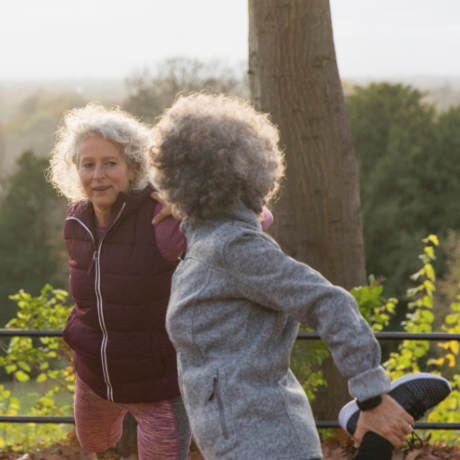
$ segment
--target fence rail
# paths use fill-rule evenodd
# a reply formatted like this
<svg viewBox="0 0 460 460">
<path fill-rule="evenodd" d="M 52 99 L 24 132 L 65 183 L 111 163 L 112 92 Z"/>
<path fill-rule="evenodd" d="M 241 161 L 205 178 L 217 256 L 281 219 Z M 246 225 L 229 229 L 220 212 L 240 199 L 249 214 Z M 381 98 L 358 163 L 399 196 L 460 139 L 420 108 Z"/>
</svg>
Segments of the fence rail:
<svg viewBox="0 0 460 460">
<path fill-rule="evenodd" d="M 418 333 L 396 332 L 383 332 L 374 334 L 379 341 L 423 340 L 430 341 L 460 341 L 460 334 L 438 333 Z M 65 424 L 75 424 L 75 417 L 46 417 L 24 416 L 0 416 L 0 423 L 42 423 Z M 0 337 L 62 337 L 62 330 L 28 330 L 6 329 L 0 329 Z M 414 428 L 422 430 L 460 430 L 460 423 L 416 423 Z M 320 334 L 313 332 L 299 332 L 297 336 L 297 340 L 321 340 Z M 338 421 L 316 421 L 317 428 L 340 428 Z"/>
</svg>

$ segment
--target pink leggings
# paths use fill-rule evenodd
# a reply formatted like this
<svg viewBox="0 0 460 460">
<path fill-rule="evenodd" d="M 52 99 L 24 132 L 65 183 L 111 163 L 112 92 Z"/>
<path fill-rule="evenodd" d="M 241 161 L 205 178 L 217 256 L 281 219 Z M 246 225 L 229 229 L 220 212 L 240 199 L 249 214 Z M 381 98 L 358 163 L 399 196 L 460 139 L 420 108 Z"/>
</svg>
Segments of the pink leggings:
<svg viewBox="0 0 460 460">
<path fill-rule="evenodd" d="M 82 447 L 91 452 L 102 452 L 117 442 L 121 438 L 123 420 L 126 413 L 131 412 L 138 424 L 138 444 L 139 460 L 187 460 L 190 441 L 190 430 L 184 406 L 180 397 L 156 403 L 134 404 L 115 403 L 104 400 L 94 393 L 81 379 L 77 378 L 75 393 L 75 416 L 77 437 Z"/>
</svg>

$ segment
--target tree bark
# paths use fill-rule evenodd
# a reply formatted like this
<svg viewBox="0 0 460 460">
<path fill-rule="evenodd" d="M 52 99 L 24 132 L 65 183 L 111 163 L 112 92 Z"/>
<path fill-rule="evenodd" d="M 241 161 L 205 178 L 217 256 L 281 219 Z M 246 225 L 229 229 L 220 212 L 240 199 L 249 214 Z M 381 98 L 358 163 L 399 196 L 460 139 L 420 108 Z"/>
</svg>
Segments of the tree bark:
<svg viewBox="0 0 460 460">
<path fill-rule="evenodd" d="M 270 232 L 288 255 L 313 267 L 333 283 L 347 289 L 366 284 L 366 279 L 358 173 L 349 124 L 335 54 L 329 0 L 249 0 L 249 78 L 252 98 L 258 109 L 271 114 L 272 121 L 279 127 L 281 145 L 286 154 L 286 178 L 278 201 L 271 205 L 275 218 Z M 330 360 L 324 364 L 323 371 L 329 386 L 321 417 L 335 419 L 339 410 L 350 398 L 345 381 Z"/>
</svg>

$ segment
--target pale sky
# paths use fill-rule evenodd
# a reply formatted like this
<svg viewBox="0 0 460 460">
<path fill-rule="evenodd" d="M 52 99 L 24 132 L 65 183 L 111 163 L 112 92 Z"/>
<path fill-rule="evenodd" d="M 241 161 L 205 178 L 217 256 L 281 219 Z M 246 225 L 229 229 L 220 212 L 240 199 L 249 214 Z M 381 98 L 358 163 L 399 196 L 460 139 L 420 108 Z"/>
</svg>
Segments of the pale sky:
<svg viewBox="0 0 460 460">
<path fill-rule="evenodd" d="M 245 61 L 247 57 L 247 37 L 248 31 L 247 0 L 0 0 L 0 80 L 12 79 L 123 78 L 139 68 L 169 57 L 184 56 L 205 59 L 219 58 L 231 63 Z M 386 77 L 420 75 L 460 76 L 460 0 L 331 0 L 334 34 L 341 77 Z"/>
</svg>

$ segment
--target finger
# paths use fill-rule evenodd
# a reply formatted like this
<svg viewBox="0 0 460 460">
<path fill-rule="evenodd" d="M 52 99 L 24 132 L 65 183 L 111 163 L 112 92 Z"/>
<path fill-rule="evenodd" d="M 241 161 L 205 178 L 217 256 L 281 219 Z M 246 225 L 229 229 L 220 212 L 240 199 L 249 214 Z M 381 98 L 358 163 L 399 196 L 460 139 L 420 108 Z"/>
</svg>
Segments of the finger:
<svg viewBox="0 0 460 460">
<path fill-rule="evenodd" d="M 362 441 L 365 432 L 361 429 L 360 428 L 356 430 L 353 436 L 354 442 L 354 447 L 357 448 L 359 447 Z"/>
<path fill-rule="evenodd" d="M 407 437 L 413 430 L 413 425 L 409 422 L 411 421 L 405 421 L 404 424 L 401 424 L 401 430 Z"/>
<path fill-rule="evenodd" d="M 171 215 L 171 212 L 167 212 L 169 211 L 167 209 L 163 209 L 153 218 L 152 223 L 153 225 L 157 225 L 158 224 L 167 217 Z"/>
<path fill-rule="evenodd" d="M 162 199 L 158 193 L 159 192 L 152 192 L 150 195 L 150 196 L 161 204 L 163 204 L 162 205 L 166 203 L 165 200 Z"/>
<path fill-rule="evenodd" d="M 396 434 L 395 432 L 395 434 L 398 439 L 400 443 L 401 444 L 405 442 L 409 434 L 410 433 L 404 430 L 399 432 Z M 407 430 L 407 425 L 406 428 Z"/>
<path fill-rule="evenodd" d="M 400 447 L 402 443 L 406 440 L 406 436 L 401 436 L 403 437 L 398 436 L 393 433 L 392 433 L 389 435 L 385 436 L 385 437 L 395 448 Z"/>
<path fill-rule="evenodd" d="M 410 434 L 413 430 L 414 429 L 412 424 L 409 422 L 408 422 L 403 429 L 403 432 L 407 434 L 406 435 Z"/>
</svg>

